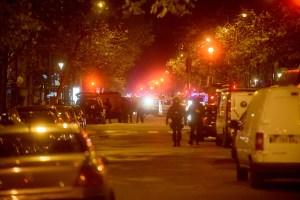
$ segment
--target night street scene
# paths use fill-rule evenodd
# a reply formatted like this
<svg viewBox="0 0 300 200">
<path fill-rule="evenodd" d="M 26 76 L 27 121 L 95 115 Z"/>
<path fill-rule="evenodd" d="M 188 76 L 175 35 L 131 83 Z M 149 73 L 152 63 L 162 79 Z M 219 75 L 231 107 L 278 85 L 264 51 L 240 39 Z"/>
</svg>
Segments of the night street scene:
<svg viewBox="0 0 300 200">
<path fill-rule="evenodd" d="M 201 199 L 216 200 L 251 200 L 255 199 L 274 200 L 300 200 L 300 0 L 0 0 L 0 77 L 0 200 L 64 200 L 197 200 Z"/>
</svg>

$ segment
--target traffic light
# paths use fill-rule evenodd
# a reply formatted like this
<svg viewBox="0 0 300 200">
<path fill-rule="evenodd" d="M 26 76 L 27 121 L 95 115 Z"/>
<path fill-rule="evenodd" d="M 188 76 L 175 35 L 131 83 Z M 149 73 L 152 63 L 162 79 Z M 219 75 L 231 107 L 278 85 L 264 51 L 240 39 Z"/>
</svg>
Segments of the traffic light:
<svg viewBox="0 0 300 200">
<path fill-rule="evenodd" d="M 234 81 L 231 85 L 230 83 L 230 88 L 233 89 L 237 89 L 237 85 Z"/>
</svg>

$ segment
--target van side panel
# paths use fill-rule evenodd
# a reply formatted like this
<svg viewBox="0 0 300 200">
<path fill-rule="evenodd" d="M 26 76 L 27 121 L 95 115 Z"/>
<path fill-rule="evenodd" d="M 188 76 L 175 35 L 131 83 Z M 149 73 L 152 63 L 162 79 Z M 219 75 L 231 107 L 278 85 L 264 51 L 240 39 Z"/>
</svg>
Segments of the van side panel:
<svg viewBox="0 0 300 200">
<path fill-rule="evenodd" d="M 236 142 L 239 147 L 238 149 L 237 149 L 240 162 L 249 165 L 249 155 L 254 151 L 255 153 L 255 145 L 254 140 L 255 134 L 258 130 L 257 131 L 258 124 L 259 119 L 263 111 L 262 106 L 259 105 L 264 105 L 265 101 L 265 95 L 262 94 L 267 91 L 261 91 L 259 92 L 255 92 L 252 99 L 247 108 L 247 112 L 245 118 L 242 129 L 244 130 L 238 133 L 239 137 L 238 136 Z"/>
</svg>

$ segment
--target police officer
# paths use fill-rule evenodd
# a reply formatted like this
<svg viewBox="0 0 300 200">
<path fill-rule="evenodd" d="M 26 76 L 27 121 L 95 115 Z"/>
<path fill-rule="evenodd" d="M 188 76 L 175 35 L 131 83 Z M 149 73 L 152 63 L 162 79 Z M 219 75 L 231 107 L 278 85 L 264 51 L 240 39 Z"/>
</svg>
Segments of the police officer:
<svg viewBox="0 0 300 200">
<path fill-rule="evenodd" d="M 109 123 L 111 123 L 111 113 L 112 105 L 109 98 L 106 98 L 106 102 L 105 100 L 104 105 L 106 110 L 106 114 L 105 112 L 106 116 L 107 117 L 105 118 L 109 120 Z"/>
<path fill-rule="evenodd" d="M 183 126 L 183 121 L 185 125 L 186 123 L 186 115 L 184 106 L 180 105 L 180 101 L 178 97 L 176 97 L 173 99 L 173 103 L 170 107 L 167 112 L 166 118 L 166 122 L 167 126 L 169 123 L 169 119 L 171 119 L 170 128 L 171 128 L 173 132 L 172 137 L 174 145 L 173 145 L 174 147 L 178 146 L 178 147 L 180 146 L 181 136 L 181 131 L 184 125 Z"/>
<path fill-rule="evenodd" d="M 201 133 L 203 125 L 203 123 L 202 119 L 205 111 L 204 107 L 197 99 L 193 99 L 193 101 L 191 105 L 189 107 L 187 111 L 187 116 L 189 116 L 190 114 L 191 120 L 190 118 L 189 126 L 191 127 L 190 134 L 190 138 L 188 142 L 192 146 L 195 140 L 196 144 L 197 145 L 198 145 L 200 140 Z M 195 133 L 196 130 L 196 135 Z"/>
</svg>

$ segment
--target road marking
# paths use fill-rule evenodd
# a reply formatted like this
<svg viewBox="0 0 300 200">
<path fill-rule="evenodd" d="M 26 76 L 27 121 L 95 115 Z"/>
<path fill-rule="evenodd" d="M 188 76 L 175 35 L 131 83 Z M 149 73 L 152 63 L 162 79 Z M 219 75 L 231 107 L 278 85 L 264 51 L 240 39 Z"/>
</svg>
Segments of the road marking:
<svg viewBox="0 0 300 200">
<path fill-rule="evenodd" d="M 155 134 L 160 133 L 159 131 L 146 131 L 151 134 Z"/>
<path fill-rule="evenodd" d="M 104 131 L 88 131 L 88 134 L 91 135 L 99 135 L 97 134 L 102 135 L 100 134 L 116 136 L 119 135 L 124 135 L 139 134 L 145 131 L 126 130 L 106 130 Z M 153 134 L 164 134 L 167 132 L 165 131 L 158 131 L 150 130 L 145 132 L 148 132 L 146 133 Z M 173 133 L 172 130 L 168 130 L 167 133 L 171 134 Z M 184 133 L 188 133 L 190 132 L 182 131 L 183 135 Z"/>
<path fill-rule="evenodd" d="M 96 134 L 98 132 L 94 131 L 87 131 L 88 134 Z"/>
</svg>

